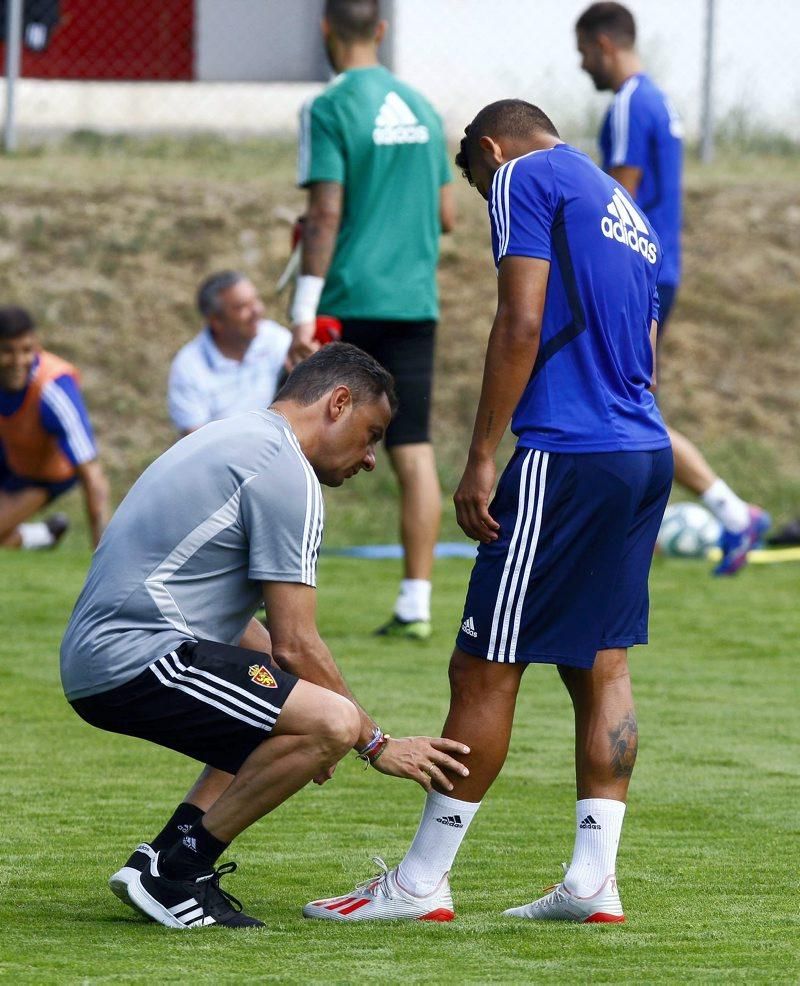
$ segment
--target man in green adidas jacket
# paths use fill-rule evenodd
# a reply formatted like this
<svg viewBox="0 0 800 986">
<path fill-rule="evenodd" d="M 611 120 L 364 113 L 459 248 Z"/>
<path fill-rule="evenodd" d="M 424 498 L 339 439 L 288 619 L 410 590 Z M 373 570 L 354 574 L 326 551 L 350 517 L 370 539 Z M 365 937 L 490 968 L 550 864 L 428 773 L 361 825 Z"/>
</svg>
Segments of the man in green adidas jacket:
<svg viewBox="0 0 800 986">
<path fill-rule="evenodd" d="M 319 348 L 313 337 L 317 313 L 341 319 L 344 339 L 371 353 L 394 375 L 400 408 L 387 433 L 386 446 L 401 489 L 401 534 L 404 550 L 404 573 L 393 616 L 379 633 L 422 639 L 430 635 L 430 599 L 433 556 L 441 515 L 441 497 L 429 429 L 435 328 L 439 313 L 436 279 L 440 233 L 452 229 L 454 217 L 450 170 L 441 120 L 427 101 L 378 63 L 378 47 L 387 29 L 380 17 L 378 0 L 326 0 L 322 29 L 330 63 L 339 74 L 325 90 L 302 109 L 297 182 L 309 192 L 303 236 L 301 271 L 291 312 L 294 340 L 288 357 L 293 365 Z"/>
</svg>

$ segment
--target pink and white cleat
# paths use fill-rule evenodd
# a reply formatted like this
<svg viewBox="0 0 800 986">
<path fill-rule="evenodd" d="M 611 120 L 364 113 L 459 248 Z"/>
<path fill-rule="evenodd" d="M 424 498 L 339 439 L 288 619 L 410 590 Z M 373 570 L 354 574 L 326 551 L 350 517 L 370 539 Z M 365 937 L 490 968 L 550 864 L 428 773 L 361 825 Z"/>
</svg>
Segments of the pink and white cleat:
<svg viewBox="0 0 800 986">
<path fill-rule="evenodd" d="M 535 920 L 558 921 L 569 921 L 581 923 L 620 923 L 625 921 L 615 875 L 611 874 L 606 878 L 598 891 L 593 895 L 586 897 L 579 897 L 571 893 L 562 882 L 553 887 L 541 898 L 529 904 L 505 910 L 503 915 Z"/>
<path fill-rule="evenodd" d="M 303 909 L 303 917 L 339 921 L 392 920 L 410 920 L 448 922 L 454 919 L 454 908 L 447 874 L 443 877 L 439 885 L 430 893 L 421 897 L 414 896 L 400 886 L 397 879 L 397 868 L 389 869 L 380 857 L 372 858 L 382 871 L 379 875 L 356 886 L 352 893 L 308 903 Z"/>
</svg>

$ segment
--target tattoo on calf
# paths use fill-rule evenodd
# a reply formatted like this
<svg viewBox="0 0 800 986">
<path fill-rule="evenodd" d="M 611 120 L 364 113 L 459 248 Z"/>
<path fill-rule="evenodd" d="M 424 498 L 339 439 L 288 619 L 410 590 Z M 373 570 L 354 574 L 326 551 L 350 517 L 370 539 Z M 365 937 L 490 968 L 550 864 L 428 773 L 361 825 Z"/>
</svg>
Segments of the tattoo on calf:
<svg viewBox="0 0 800 986">
<path fill-rule="evenodd" d="M 638 728 L 636 719 L 633 712 L 628 712 L 616 727 L 610 730 L 608 734 L 611 748 L 611 766 L 615 777 L 620 778 L 630 777 L 635 763 L 638 749 Z"/>
</svg>

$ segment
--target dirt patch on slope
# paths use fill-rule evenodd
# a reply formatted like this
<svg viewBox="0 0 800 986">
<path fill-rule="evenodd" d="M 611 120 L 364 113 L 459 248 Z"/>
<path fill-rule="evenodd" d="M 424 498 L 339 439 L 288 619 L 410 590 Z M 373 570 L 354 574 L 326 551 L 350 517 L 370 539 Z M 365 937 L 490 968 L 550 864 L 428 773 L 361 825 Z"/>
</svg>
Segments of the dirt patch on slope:
<svg viewBox="0 0 800 986">
<path fill-rule="evenodd" d="M 277 206 L 300 206 L 303 197 L 292 187 L 290 155 L 272 174 L 226 175 L 224 164 L 206 178 L 195 160 L 184 176 L 174 161 L 164 170 L 157 161 L 125 162 L 125 169 L 70 158 L 65 169 L 56 154 L 28 169 L 24 160 L 2 166 L 0 181 L 4 207 L 0 225 L 0 297 L 29 306 L 38 318 L 46 345 L 76 362 L 83 372 L 88 400 L 117 493 L 123 492 L 144 466 L 174 439 L 163 399 L 170 357 L 200 328 L 192 303 L 197 283 L 210 270 L 229 266 L 246 269 L 263 290 L 271 315 L 281 320 L 284 311 L 269 295 L 286 257 L 288 232 L 275 216 Z M 800 385 L 800 185 L 788 180 L 767 184 L 754 176 L 715 183 L 713 176 L 693 179 L 686 198 L 685 280 L 665 347 L 661 378 L 662 402 L 671 420 L 700 444 L 715 447 L 732 435 L 749 437 L 774 452 L 775 468 L 785 477 L 800 478 Z M 445 485 L 457 479 L 470 433 L 485 345 L 494 310 L 495 284 L 485 209 L 477 195 L 459 180 L 460 229 L 444 241 L 441 270 L 443 312 L 437 365 L 435 432 Z"/>
</svg>

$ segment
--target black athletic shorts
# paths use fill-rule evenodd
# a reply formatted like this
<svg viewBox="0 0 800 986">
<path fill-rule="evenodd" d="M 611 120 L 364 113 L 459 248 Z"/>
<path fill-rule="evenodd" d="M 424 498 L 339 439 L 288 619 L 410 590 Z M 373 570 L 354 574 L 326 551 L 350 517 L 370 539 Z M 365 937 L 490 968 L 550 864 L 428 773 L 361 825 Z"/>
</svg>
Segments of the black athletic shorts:
<svg viewBox="0 0 800 986">
<path fill-rule="evenodd" d="M 372 320 L 342 320 L 342 341 L 355 345 L 370 354 L 390 372 L 394 378 L 398 401 L 398 410 L 388 428 L 385 441 L 386 447 L 430 442 L 430 419 L 436 321 Z"/>
<path fill-rule="evenodd" d="M 298 680 L 294 675 L 280 670 L 265 653 L 212 641 L 186 642 L 152 664 L 131 681 L 105 692 L 73 700 L 71 704 L 80 717 L 91 725 L 113 732 L 145 739 L 183 754 L 224 771 L 235 774 L 253 750 L 269 737 L 285 702 Z"/>
</svg>

